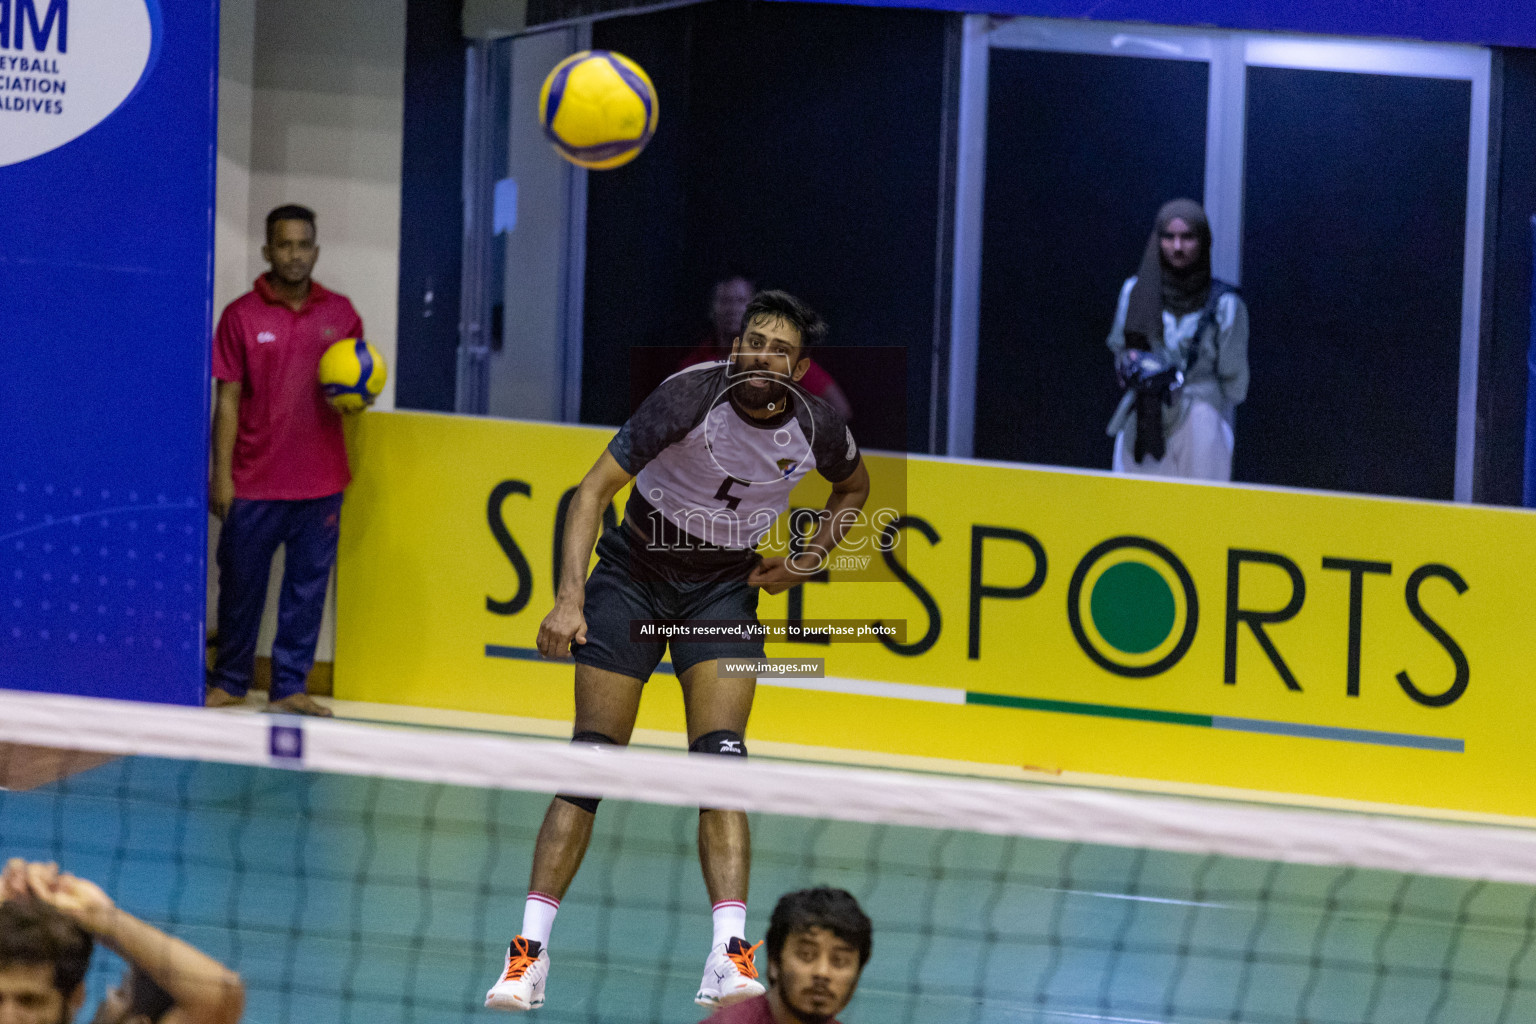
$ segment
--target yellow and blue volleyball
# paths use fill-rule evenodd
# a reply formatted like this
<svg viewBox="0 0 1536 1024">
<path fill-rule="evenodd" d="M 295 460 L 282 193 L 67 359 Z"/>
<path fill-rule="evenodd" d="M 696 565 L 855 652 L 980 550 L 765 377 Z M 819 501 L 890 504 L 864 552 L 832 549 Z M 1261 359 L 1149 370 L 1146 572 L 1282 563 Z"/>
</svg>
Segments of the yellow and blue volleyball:
<svg viewBox="0 0 1536 1024">
<path fill-rule="evenodd" d="M 654 86 L 645 71 L 632 60 L 614 51 L 593 50 L 579 52 L 559 62 L 545 79 L 540 93 L 539 110 L 544 132 L 559 154 L 573 163 L 589 169 L 611 169 L 633 160 L 654 135 L 659 114 Z"/>
<path fill-rule="evenodd" d="M 322 355 L 318 370 L 319 382 L 327 400 L 335 409 L 345 414 L 360 412 L 372 404 L 382 390 L 387 379 L 387 367 L 379 352 L 364 339 L 343 339 L 330 346 Z"/>
</svg>

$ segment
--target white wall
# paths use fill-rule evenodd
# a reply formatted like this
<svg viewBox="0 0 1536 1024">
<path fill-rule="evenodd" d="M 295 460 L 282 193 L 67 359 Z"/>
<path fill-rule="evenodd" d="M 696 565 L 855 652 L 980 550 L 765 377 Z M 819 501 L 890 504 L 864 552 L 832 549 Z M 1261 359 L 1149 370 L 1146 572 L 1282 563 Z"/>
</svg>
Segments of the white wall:
<svg viewBox="0 0 1536 1024">
<path fill-rule="evenodd" d="M 403 97 L 405 0 L 256 0 L 254 73 L 250 161 L 249 237 L 260 240 L 267 210 L 286 202 L 299 202 L 317 211 L 321 254 L 315 277 L 352 298 L 363 318 L 367 336 L 392 367 L 395 363 Z M 393 408 L 394 382 L 391 378 L 376 407 Z"/>
<path fill-rule="evenodd" d="M 251 266 L 258 258 L 249 244 L 252 115 L 254 86 L 254 51 L 256 0 L 222 0 L 219 13 L 220 29 L 217 179 L 215 230 L 214 302 L 216 312 L 250 287 L 254 274 Z"/>
<path fill-rule="evenodd" d="M 214 280 L 215 314 L 248 289 L 265 266 L 260 257 L 266 211 L 282 203 L 297 202 L 316 210 L 321 256 L 314 275 L 328 287 L 348 295 L 364 320 L 366 335 L 393 369 L 397 350 L 397 302 L 405 26 L 405 0 L 221 0 L 219 141 Z M 280 553 L 275 565 L 258 653 L 269 655 L 282 561 Z M 209 623 L 215 623 L 217 521 L 210 526 Z M 316 658 L 330 661 L 334 647 L 332 598 L 329 603 Z M 375 408 L 392 409 L 396 385 L 392 375 Z"/>
</svg>

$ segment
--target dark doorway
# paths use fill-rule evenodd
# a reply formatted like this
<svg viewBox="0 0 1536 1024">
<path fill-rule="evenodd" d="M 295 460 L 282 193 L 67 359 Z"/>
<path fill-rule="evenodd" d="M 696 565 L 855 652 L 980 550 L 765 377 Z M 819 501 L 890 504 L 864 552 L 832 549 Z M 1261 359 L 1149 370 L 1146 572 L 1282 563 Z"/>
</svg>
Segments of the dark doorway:
<svg viewBox="0 0 1536 1024">
<path fill-rule="evenodd" d="M 1238 410 L 1234 478 L 1243 481 L 1450 500 L 1454 489 L 1471 88 L 1467 81 L 1308 70 L 1249 68 L 1245 185 L 1244 293 L 1251 312 L 1249 400 Z"/>
<path fill-rule="evenodd" d="M 981 457 L 1108 470 L 1112 445 L 1104 430 L 1118 399 L 1106 340 L 1120 286 L 1135 271 L 1159 205 L 1176 196 L 1202 197 L 1204 186 L 1208 68 L 1204 62 L 997 49 L 990 54 L 974 455 Z"/>
<path fill-rule="evenodd" d="M 748 4 L 723 1 L 597 23 L 592 45 L 622 51 L 651 70 L 660 98 L 660 126 L 651 147 L 629 166 L 589 175 L 581 420 L 617 424 L 630 413 L 630 352 L 636 345 L 695 345 L 705 328 L 710 287 L 723 270 L 749 272 L 761 286 L 791 290 L 816 308 L 830 323 L 829 346 L 906 350 L 906 359 L 862 359 L 829 349 L 825 361 L 854 408 L 853 431 L 865 447 L 922 451 L 928 424 L 939 208 L 946 13 L 790 3 Z M 915 413 L 888 408 L 905 401 Z"/>
</svg>

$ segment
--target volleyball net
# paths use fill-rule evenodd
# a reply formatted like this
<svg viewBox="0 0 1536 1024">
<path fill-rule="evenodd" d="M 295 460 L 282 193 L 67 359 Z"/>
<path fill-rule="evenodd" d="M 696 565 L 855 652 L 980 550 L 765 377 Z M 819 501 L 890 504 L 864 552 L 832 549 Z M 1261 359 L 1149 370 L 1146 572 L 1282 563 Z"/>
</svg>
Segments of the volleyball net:
<svg viewBox="0 0 1536 1024">
<path fill-rule="evenodd" d="M 603 795 L 591 848 L 555 924 L 547 1005 L 535 1017 L 547 1022 L 696 1022 L 707 1015 L 691 1002 L 710 940 L 709 905 L 695 856 L 698 806 L 738 806 L 752 815 L 753 863 L 747 937 L 760 939 L 781 893 L 823 883 L 852 891 L 874 922 L 874 950 L 844 1024 L 1083 1021 L 1288 1024 L 1510 1024 L 1536 1019 L 1536 832 L 1523 829 L 821 765 L 575 748 L 550 741 L 0 692 L 0 856 L 50 860 L 101 885 L 121 906 L 239 970 L 248 988 L 246 1021 L 360 1024 L 491 1019 L 482 999 L 521 920 L 534 839 L 550 793 Z M 96 995 L 115 977 L 116 965 L 100 952 L 87 983 Z"/>
</svg>

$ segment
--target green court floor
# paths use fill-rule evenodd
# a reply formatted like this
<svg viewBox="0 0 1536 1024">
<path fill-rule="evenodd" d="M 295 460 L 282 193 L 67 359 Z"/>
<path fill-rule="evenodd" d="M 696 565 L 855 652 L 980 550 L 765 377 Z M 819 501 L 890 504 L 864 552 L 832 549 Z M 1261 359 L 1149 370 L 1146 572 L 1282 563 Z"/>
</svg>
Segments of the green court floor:
<svg viewBox="0 0 1536 1024">
<path fill-rule="evenodd" d="M 1536 892 L 1516 886 L 828 821 L 755 815 L 750 938 L 761 939 L 774 898 L 786 890 L 825 883 L 852 890 L 875 921 L 874 954 L 844 1024 L 985 1024 L 1080 1021 L 1283 1024 L 1507 1024 L 1536 1020 Z M 250 988 L 247 1020 L 259 1024 L 379 1024 L 495 1018 L 479 1006 L 521 915 L 533 837 L 548 797 L 280 770 L 137 758 L 116 761 L 40 790 L 0 794 L 0 854 L 50 858 L 103 884 L 128 909 L 188 939 L 241 971 Z M 608 801 L 601 807 L 593 847 L 555 925 L 547 1006 L 529 1019 L 546 1022 L 696 1022 L 704 1016 L 692 1003 L 709 941 L 709 909 L 694 852 L 696 810 Z M 100 953 L 90 988 L 98 996 L 116 965 Z"/>
</svg>

